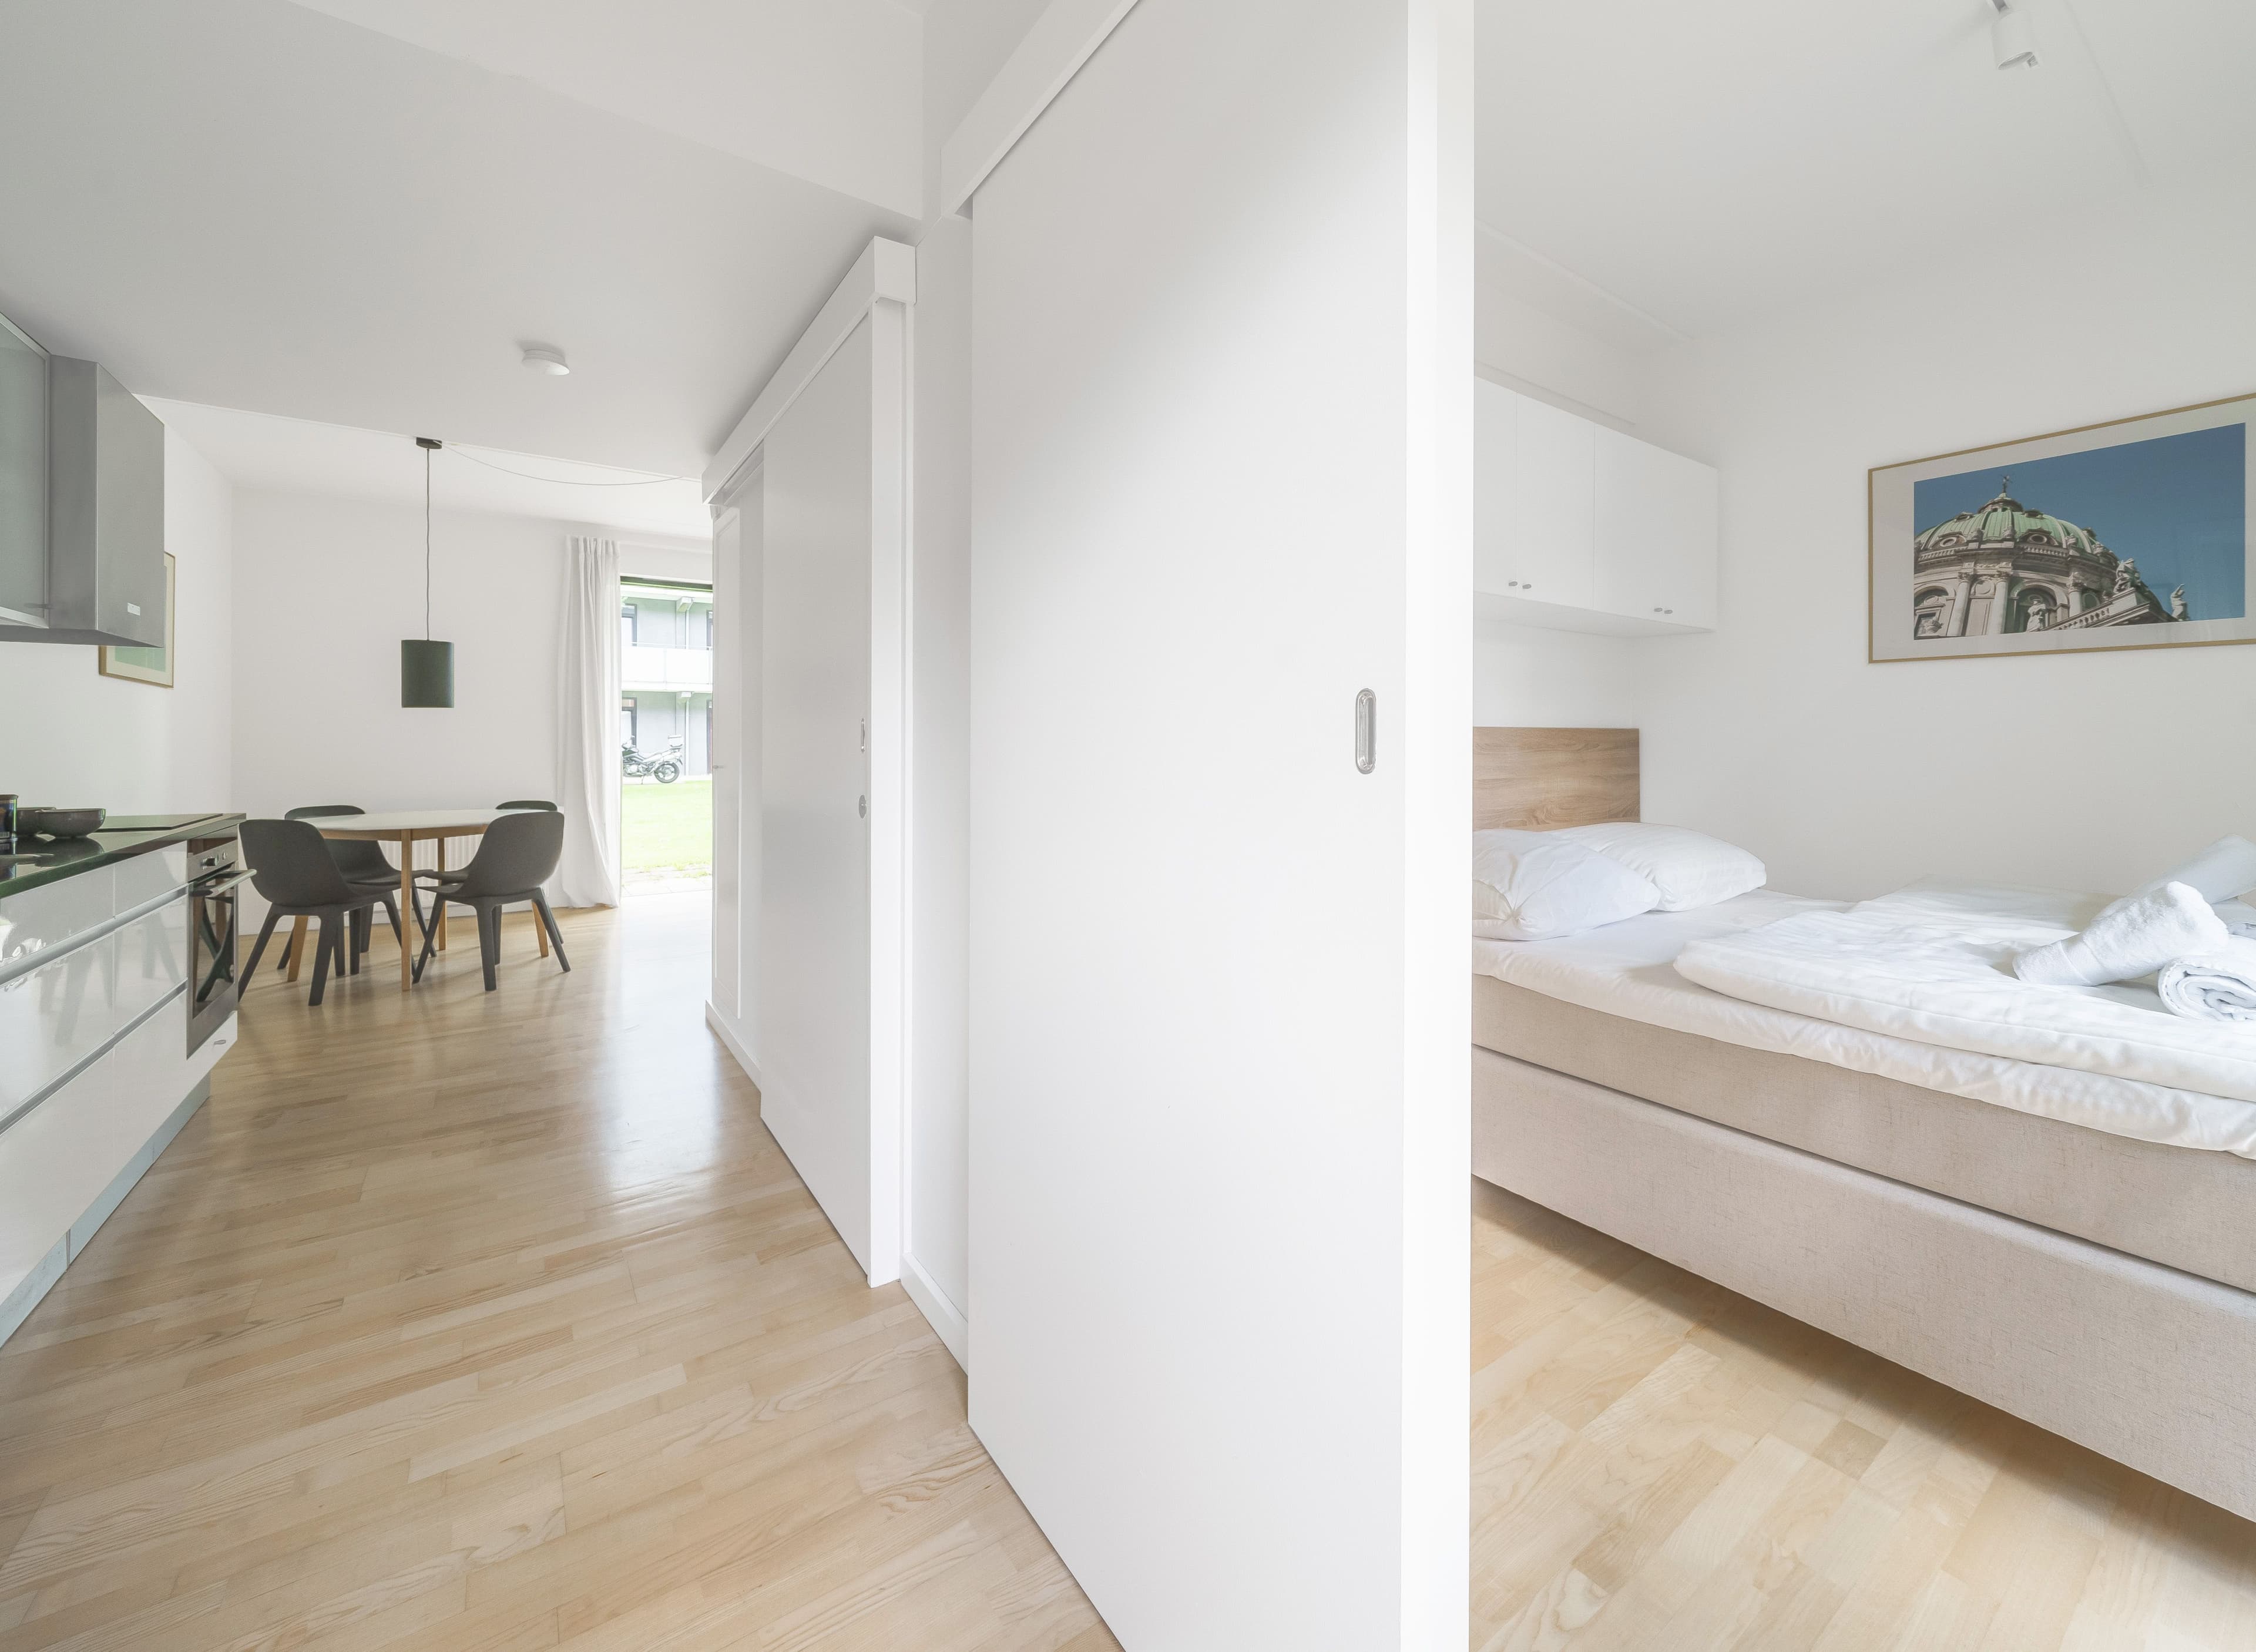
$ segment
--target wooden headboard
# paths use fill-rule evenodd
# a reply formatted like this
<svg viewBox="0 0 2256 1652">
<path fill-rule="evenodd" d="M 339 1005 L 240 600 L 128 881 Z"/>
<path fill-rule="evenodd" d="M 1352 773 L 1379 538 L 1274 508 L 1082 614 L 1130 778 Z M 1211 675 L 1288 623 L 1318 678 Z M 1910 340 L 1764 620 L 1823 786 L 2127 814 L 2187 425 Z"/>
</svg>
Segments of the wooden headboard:
<svg viewBox="0 0 2256 1652">
<path fill-rule="evenodd" d="M 1538 830 L 1640 818 L 1639 731 L 1635 729 L 1477 727 L 1473 731 L 1473 830 L 1507 828 Z"/>
</svg>

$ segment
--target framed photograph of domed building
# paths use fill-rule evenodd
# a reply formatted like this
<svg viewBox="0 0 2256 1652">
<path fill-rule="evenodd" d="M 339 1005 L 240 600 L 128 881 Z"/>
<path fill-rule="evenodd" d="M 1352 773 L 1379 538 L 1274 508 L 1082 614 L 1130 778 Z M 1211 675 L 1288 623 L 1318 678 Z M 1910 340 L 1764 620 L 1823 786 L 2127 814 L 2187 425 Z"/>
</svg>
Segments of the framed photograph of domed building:
<svg viewBox="0 0 2256 1652">
<path fill-rule="evenodd" d="M 2256 582 L 2249 486 L 2256 397 L 2245 397 L 1874 469 L 1870 473 L 1871 576 L 1870 658 L 1873 662 L 2256 642 L 2248 598 Z"/>
</svg>

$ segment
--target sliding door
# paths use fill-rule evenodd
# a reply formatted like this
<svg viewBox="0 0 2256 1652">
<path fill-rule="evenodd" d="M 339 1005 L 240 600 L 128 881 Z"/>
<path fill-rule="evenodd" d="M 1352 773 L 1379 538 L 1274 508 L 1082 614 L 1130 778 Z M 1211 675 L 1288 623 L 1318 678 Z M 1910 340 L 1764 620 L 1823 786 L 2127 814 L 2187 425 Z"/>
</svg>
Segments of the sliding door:
<svg viewBox="0 0 2256 1652">
<path fill-rule="evenodd" d="M 900 766 L 903 550 L 899 491 L 904 319 L 899 306 L 875 306 L 807 383 L 766 436 L 761 450 L 760 770 L 758 1053 L 764 1119 L 874 1284 L 898 1278 L 900 1218 L 900 836 L 906 803 Z"/>
<path fill-rule="evenodd" d="M 976 194 L 971 784 L 971 1401 L 974 1428 L 1127 1648 L 1432 1648 L 1464 1644 L 1468 997 L 1463 921 L 1470 614 L 1470 234 L 1464 8 L 1387 0 L 1140 0 Z"/>
</svg>

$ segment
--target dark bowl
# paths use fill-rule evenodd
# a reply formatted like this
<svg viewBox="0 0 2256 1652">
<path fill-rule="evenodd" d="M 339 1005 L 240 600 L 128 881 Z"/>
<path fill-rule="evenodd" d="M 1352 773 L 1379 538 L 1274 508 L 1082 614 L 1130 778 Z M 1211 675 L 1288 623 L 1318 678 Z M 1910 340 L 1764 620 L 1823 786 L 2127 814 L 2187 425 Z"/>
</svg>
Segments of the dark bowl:
<svg viewBox="0 0 2256 1652">
<path fill-rule="evenodd" d="M 106 820 L 106 810 L 97 808 L 30 808 L 18 810 L 18 831 L 58 839 L 82 838 L 99 830 Z"/>
</svg>

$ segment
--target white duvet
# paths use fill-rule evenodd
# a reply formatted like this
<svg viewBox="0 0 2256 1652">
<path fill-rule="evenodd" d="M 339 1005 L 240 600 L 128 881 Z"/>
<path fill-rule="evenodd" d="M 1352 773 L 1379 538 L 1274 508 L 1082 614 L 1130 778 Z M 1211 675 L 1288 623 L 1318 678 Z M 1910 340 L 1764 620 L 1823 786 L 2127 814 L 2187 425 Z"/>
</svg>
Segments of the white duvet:
<svg viewBox="0 0 2256 1652">
<path fill-rule="evenodd" d="M 2256 1159 L 2256 1029 L 2172 1017 L 2150 987 L 2038 988 L 2010 976 L 2011 953 L 2081 928 L 2103 900 L 2039 891 L 1924 884 L 1852 907 L 1762 891 L 1701 910 L 1646 915 L 1563 941 L 1473 943 L 1473 969 L 1582 1006 L 1731 1042 L 1820 1061 L 2126 1136 Z"/>
</svg>

